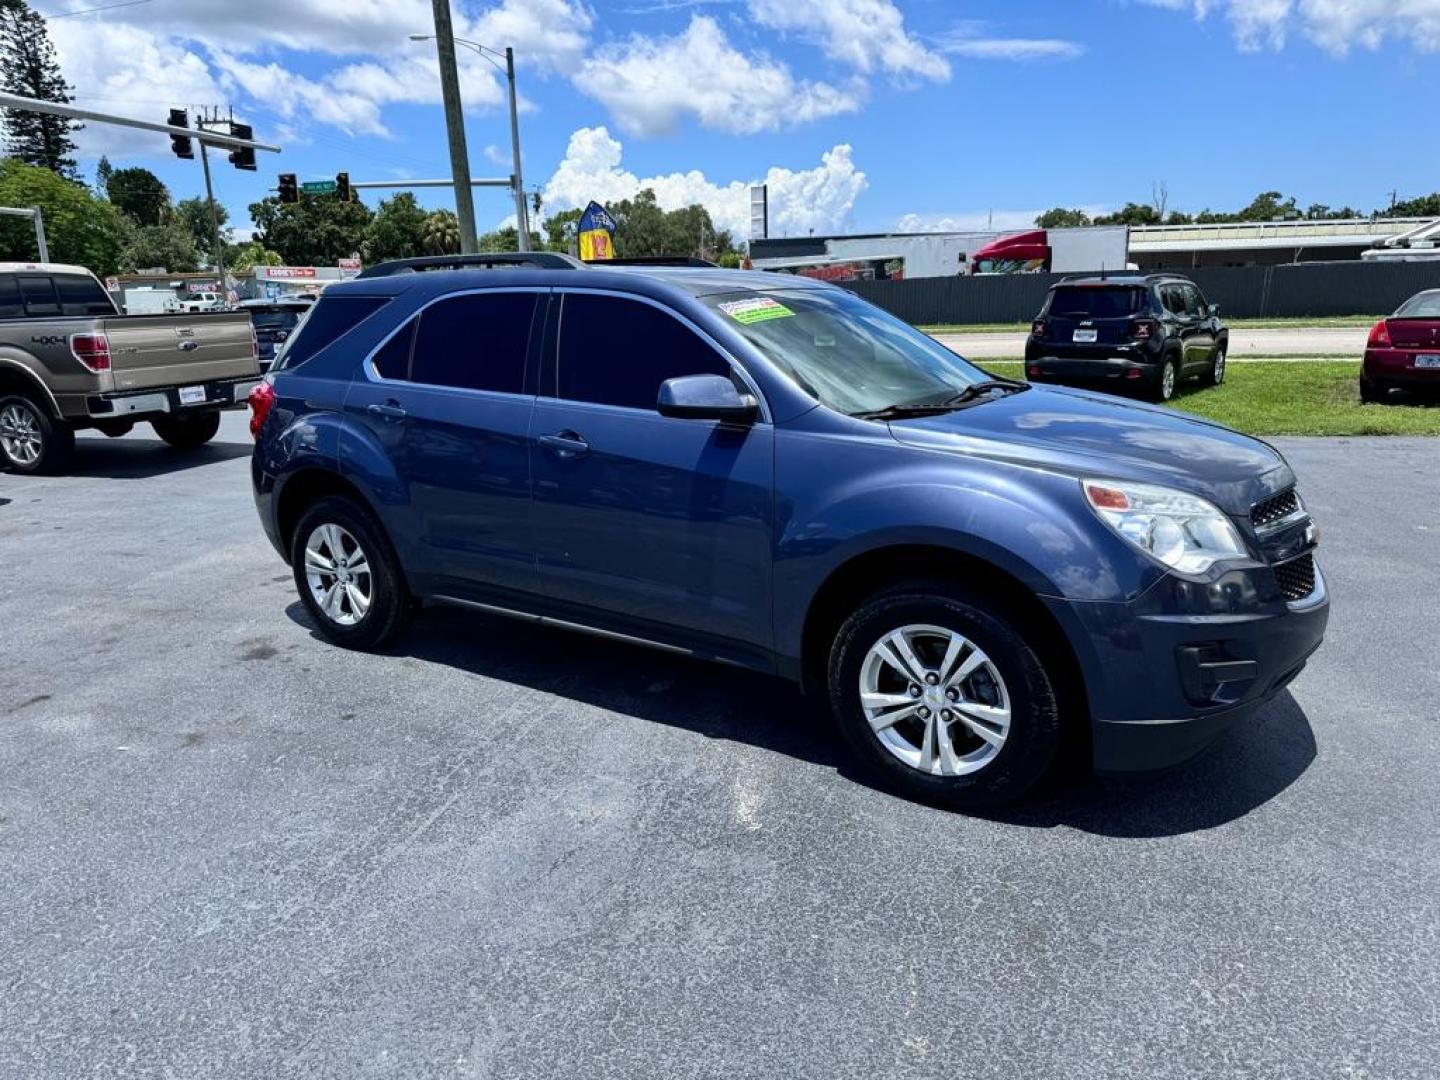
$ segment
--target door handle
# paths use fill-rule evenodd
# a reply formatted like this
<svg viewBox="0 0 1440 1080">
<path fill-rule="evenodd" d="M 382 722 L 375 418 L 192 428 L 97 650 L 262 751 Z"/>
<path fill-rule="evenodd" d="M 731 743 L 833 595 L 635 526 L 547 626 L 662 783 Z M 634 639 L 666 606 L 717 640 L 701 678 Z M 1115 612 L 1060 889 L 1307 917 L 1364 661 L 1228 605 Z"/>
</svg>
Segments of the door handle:
<svg viewBox="0 0 1440 1080">
<path fill-rule="evenodd" d="M 373 403 L 367 406 L 367 412 L 372 415 L 392 419 L 404 419 L 407 415 L 406 410 L 393 400 L 384 404 Z"/>
<path fill-rule="evenodd" d="M 559 433 L 540 436 L 537 440 L 540 446 L 554 453 L 561 458 L 573 458 L 585 454 L 589 449 L 588 443 L 579 435 L 572 431 L 564 431 Z"/>
</svg>

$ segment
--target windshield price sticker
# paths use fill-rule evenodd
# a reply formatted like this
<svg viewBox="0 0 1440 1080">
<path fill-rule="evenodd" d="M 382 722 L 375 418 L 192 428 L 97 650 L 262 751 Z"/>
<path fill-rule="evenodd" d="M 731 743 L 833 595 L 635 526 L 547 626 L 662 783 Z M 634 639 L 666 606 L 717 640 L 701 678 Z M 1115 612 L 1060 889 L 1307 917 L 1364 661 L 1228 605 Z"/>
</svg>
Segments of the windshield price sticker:
<svg viewBox="0 0 1440 1080">
<path fill-rule="evenodd" d="M 772 298 L 764 297 L 723 303 L 718 305 L 720 309 L 740 323 L 747 325 L 779 318 L 792 317 L 794 312 Z"/>
</svg>

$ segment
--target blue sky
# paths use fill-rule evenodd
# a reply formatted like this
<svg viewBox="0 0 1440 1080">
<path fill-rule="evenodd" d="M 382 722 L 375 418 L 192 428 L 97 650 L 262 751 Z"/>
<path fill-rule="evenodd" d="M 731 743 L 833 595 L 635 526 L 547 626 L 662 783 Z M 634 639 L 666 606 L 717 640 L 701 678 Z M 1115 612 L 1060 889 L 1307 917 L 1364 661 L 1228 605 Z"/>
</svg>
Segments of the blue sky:
<svg viewBox="0 0 1440 1080">
<path fill-rule="evenodd" d="M 748 182 L 770 180 L 776 231 L 872 231 L 907 227 L 1009 227 L 1052 205 L 1104 208 L 1147 199 L 1163 183 L 1174 209 L 1234 208 L 1265 188 L 1365 210 L 1440 187 L 1440 145 L 1434 137 L 1440 46 L 1440 0 L 603 0 L 452 0 L 459 35 L 518 50 L 526 185 L 543 191 L 549 211 L 594 198 L 619 199 L 650 182 L 668 204 L 704 201 L 720 224 L 741 229 Z M 240 224 L 280 170 L 320 179 L 346 168 L 355 180 L 445 176 L 449 171 L 432 46 L 406 39 L 430 28 L 430 0 L 145 0 L 51 22 L 64 69 L 82 105 L 159 119 L 170 104 L 226 103 L 284 150 L 251 176 L 220 165 L 217 192 Z M 463 71 L 472 166 L 477 175 L 508 173 L 508 126 L 497 72 L 465 53 Z M 165 138 L 90 126 L 82 150 L 154 169 L 180 198 L 201 191 L 199 167 L 170 157 Z M 481 226 L 498 225 L 510 211 L 503 191 L 476 194 Z M 33 0 L 51 16 L 105 6 L 118 0 Z M 426 205 L 448 205 L 448 193 L 422 193 Z"/>
</svg>

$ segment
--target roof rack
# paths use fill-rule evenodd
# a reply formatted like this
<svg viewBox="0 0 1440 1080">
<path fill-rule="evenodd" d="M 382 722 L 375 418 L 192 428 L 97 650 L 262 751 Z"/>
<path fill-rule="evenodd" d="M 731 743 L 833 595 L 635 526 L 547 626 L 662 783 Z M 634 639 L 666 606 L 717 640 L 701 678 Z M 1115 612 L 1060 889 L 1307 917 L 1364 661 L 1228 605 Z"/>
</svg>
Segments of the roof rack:
<svg viewBox="0 0 1440 1080">
<path fill-rule="evenodd" d="M 623 257 L 598 260 L 585 260 L 585 265 L 600 266 L 639 266 L 674 267 L 718 268 L 718 263 L 691 256 L 637 256 L 635 257 Z"/>
<path fill-rule="evenodd" d="M 382 262 L 366 269 L 358 275 L 358 279 L 369 279 L 414 272 L 479 268 L 488 269 L 522 267 L 542 269 L 581 269 L 586 265 L 569 255 L 552 252 L 499 252 L 493 253 L 431 256 L 399 259 Z"/>
</svg>

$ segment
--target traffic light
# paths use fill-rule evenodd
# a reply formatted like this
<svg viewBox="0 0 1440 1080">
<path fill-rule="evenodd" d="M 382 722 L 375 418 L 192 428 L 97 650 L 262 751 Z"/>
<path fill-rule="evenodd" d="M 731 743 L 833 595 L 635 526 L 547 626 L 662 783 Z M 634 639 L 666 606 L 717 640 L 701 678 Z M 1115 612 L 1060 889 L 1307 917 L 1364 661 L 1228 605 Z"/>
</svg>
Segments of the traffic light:
<svg viewBox="0 0 1440 1080">
<path fill-rule="evenodd" d="M 178 158 L 193 160 L 195 156 L 192 137 L 172 134 L 171 139 L 172 150 Z M 174 127 L 189 128 L 188 115 L 187 111 L 183 109 L 171 109 L 169 112 L 168 125 Z"/>
<path fill-rule="evenodd" d="M 348 202 L 352 201 L 352 191 L 348 172 L 339 172 L 336 177 L 336 190 L 338 197 L 341 202 Z"/>
<path fill-rule="evenodd" d="M 284 203 L 299 203 L 299 191 L 295 174 L 279 174 L 279 202 Z"/>
<path fill-rule="evenodd" d="M 234 148 L 229 155 L 229 162 L 237 168 L 248 171 L 255 171 L 257 167 L 254 148 Z M 231 123 L 231 134 L 236 138 L 247 140 L 253 140 L 253 129 L 249 124 Z"/>
</svg>

